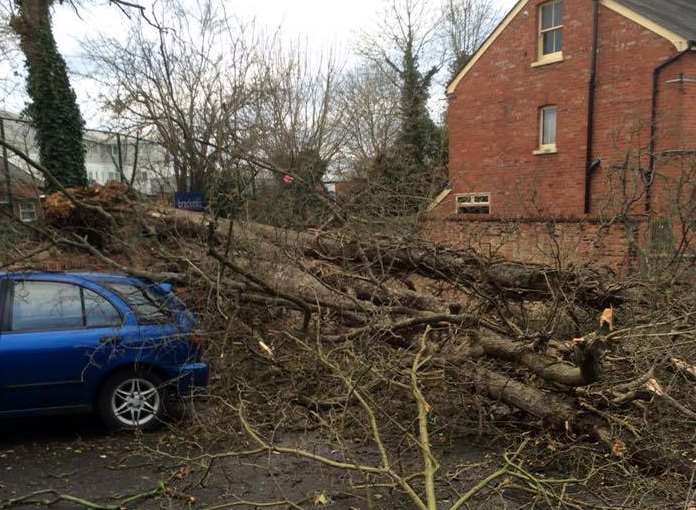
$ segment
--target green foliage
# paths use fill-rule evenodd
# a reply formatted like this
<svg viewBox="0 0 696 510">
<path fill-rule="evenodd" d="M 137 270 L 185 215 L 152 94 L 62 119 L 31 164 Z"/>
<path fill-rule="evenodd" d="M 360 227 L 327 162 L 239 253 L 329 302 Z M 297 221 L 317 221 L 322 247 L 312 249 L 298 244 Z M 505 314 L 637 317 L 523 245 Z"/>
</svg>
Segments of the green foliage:
<svg viewBox="0 0 696 510">
<path fill-rule="evenodd" d="M 386 61 L 398 76 L 400 92 L 399 111 L 399 130 L 395 141 L 385 154 L 376 158 L 368 172 L 369 187 L 374 190 L 378 197 L 379 207 L 383 214 L 398 216 L 410 215 L 422 211 L 432 191 L 439 170 L 444 162 L 442 138 L 444 132 L 432 121 L 428 108 L 428 102 L 433 78 L 439 70 L 439 66 L 434 66 L 424 73 L 420 71 L 419 54 L 415 47 L 415 36 L 410 25 L 401 47 L 401 66 L 397 65 L 389 60 Z"/>
<path fill-rule="evenodd" d="M 454 80 L 459 73 L 468 63 L 471 59 L 471 55 L 465 52 L 456 55 L 449 67 L 450 76 L 449 81 Z"/>
<path fill-rule="evenodd" d="M 74 91 L 70 85 L 65 62 L 58 50 L 53 35 L 49 16 L 37 23 L 33 23 L 31 32 L 21 36 L 33 38 L 28 44 L 23 43 L 28 73 L 27 90 L 32 101 L 26 109 L 35 128 L 41 163 L 66 187 L 85 186 L 87 182 L 85 166 L 85 149 L 83 143 L 84 122 L 81 116 Z"/>
<path fill-rule="evenodd" d="M 297 151 L 291 151 L 281 150 L 276 152 L 271 158 L 276 168 L 287 170 L 288 173 L 299 177 L 308 186 L 314 186 L 321 185 L 322 180 L 328 169 L 328 163 L 314 148 L 304 148 Z M 277 174 L 276 178 L 281 181 L 283 176 Z"/>
<path fill-rule="evenodd" d="M 275 167 L 287 171 L 287 175 L 293 178 L 287 181 L 282 174 L 274 174 L 277 184 L 275 200 L 282 204 L 285 211 L 285 216 L 293 221 L 308 222 L 324 209 L 324 204 L 317 194 L 324 192 L 323 179 L 328 170 L 328 161 L 322 158 L 318 151 L 312 148 L 307 148 L 296 151 L 280 151 L 271 157 Z"/>
<path fill-rule="evenodd" d="M 410 37 L 404 49 L 402 68 L 400 72 L 401 82 L 400 114 L 401 118 L 401 125 L 395 148 L 406 160 L 409 166 L 421 167 L 417 171 L 427 171 L 428 167 L 437 162 L 440 144 L 439 132 L 431 118 L 428 109 L 429 92 L 433 77 L 440 68 L 434 67 L 424 75 L 420 72 L 418 58 L 413 49 L 413 41 Z"/>
<path fill-rule="evenodd" d="M 373 163 L 369 182 L 373 197 L 377 199 L 374 205 L 380 216 L 396 216 L 411 215 L 422 210 L 427 202 L 432 183 L 430 168 L 425 165 L 406 151 L 401 151 L 401 147 L 397 144 L 388 155 L 376 159 Z"/>
</svg>

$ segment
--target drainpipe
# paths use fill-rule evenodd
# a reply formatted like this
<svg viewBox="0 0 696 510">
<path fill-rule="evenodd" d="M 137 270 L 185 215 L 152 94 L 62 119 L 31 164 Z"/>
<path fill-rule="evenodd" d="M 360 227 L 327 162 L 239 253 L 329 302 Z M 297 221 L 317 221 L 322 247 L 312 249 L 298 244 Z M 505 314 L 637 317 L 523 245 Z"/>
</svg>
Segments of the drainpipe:
<svg viewBox="0 0 696 510">
<path fill-rule="evenodd" d="M 587 124 L 585 182 L 584 205 L 584 213 L 588 215 L 591 211 L 591 179 L 593 171 L 598 167 L 600 162 L 593 159 L 594 118 L 596 87 L 597 62 L 599 20 L 599 0 L 593 0 L 593 10 L 592 12 L 593 20 L 591 58 L 591 72 L 588 87 L 588 97 Z"/>
<path fill-rule="evenodd" d="M 650 213 L 652 209 L 652 187 L 657 159 L 655 153 L 656 147 L 657 125 L 657 114 L 660 73 L 667 67 L 681 58 L 685 54 L 694 49 L 694 41 L 690 41 L 686 50 L 678 53 L 661 64 L 656 67 L 653 72 L 652 89 L 651 120 L 651 128 L 649 148 L 649 168 L 645 180 L 646 191 L 645 196 L 645 212 Z"/>
</svg>

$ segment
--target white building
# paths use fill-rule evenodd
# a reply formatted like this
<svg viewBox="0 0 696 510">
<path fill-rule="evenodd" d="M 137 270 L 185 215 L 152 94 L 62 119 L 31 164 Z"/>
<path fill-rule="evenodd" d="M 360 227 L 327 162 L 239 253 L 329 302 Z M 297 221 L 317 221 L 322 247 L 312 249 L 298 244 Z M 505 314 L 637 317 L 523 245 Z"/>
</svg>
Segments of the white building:
<svg viewBox="0 0 696 510">
<path fill-rule="evenodd" d="M 86 130 L 84 143 L 85 147 L 85 166 L 89 182 L 103 185 L 111 181 L 119 182 L 123 179 L 128 182 L 132 182 L 135 189 L 143 193 L 151 195 L 175 192 L 173 167 L 164 148 L 153 140 L 144 138 L 139 140 L 132 136 L 93 130 Z M 36 144 L 33 128 L 16 114 L 0 111 L 0 115 L 3 119 L 6 140 L 26 153 L 35 161 L 39 160 L 38 148 Z M 10 152 L 9 157 L 10 161 L 38 178 L 37 171 Z M 135 179 L 132 178 L 135 170 Z"/>
<path fill-rule="evenodd" d="M 112 181 L 119 182 L 122 178 L 133 183 L 134 188 L 143 193 L 152 195 L 175 192 L 173 167 L 169 160 L 167 153 L 162 146 L 151 140 L 139 139 L 129 136 L 101 132 L 87 131 L 85 137 L 85 164 L 88 180 L 102 185 Z M 118 168 L 122 168 L 122 175 Z M 135 179 L 132 178 L 135 171 Z"/>
</svg>

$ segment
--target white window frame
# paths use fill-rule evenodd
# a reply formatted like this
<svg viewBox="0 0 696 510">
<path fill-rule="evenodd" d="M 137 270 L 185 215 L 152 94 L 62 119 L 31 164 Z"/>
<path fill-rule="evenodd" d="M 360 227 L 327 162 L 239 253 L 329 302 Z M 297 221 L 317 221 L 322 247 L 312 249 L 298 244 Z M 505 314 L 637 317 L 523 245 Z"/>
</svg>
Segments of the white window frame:
<svg viewBox="0 0 696 510">
<path fill-rule="evenodd" d="M 19 214 L 19 218 L 21 222 L 27 223 L 31 223 L 36 221 L 38 217 L 38 212 L 37 207 L 35 202 L 19 202 L 18 206 Z M 28 206 L 31 212 L 29 217 L 25 217 L 26 209 Z"/>
<path fill-rule="evenodd" d="M 538 132 L 538 150 L 534 151 L 535 155 L 544 154 L 557 153 L 558 116 L 558 107 L 555 105 L 548 105 L 539 109 L 538 118 L 539 131 Z M 553 143 L 544 143 L 545 112 L 549 110 L 554 110 L 555 114 L 555 121 L 553 137 Z"/>
<path fill-rule="evenodd" d="M 455 205 L 457 214 L 468 214 L 491 215 L 491 192 L 472 192 L 470 193 L 455 194 Z M 488 207 L 488 212 L 483 212 L 473 211 L 473 210 L 482 207 Z M 472 212 L 465 210 L 470 208 Z M 487 200 L 482 201 L 483 198 Z"/>
<path fill-rule="evenodd" d="M 546 7 L 553 6 L 554 4 L 563 3 L 563 0 L 552 0 L 538 6 L 538 35 L 537 33 L 538 42 L 537 61 L 531 65 L 534 67 L 555 62 L 563 61 L 563 46 L 565 42 L 565 38 L 563 33 L 564 27 L 562 15 L 561 24 L 543 28 L 543 9 Z M 562 35 L 563 39 L 560 50 L 549 53 L 544 53 L 544 34 L 555 31 L 560 31 Z M 562 8 L 566 8 L 564 4 Z"/>
<path fill-rule="evenodd" d="M 0 206 L 6 206 L 10 205 L 9 195 L 4 193 L 0 193 Z"/>
</svg>

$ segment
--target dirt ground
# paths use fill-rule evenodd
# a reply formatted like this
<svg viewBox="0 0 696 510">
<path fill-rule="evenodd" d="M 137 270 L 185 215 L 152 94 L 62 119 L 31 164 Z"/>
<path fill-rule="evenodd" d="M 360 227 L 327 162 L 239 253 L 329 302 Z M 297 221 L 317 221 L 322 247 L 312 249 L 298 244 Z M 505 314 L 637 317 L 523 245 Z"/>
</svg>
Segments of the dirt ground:
<svg viewBox="0 0 696 510">
<path fill-rule="evenodd" d="M 89 417 L 52 417 L 39 419 L 7 422 L 0 425 L 0 500 L 5 500 L 48 488 L 67 494 L 87 499 L 106 502 L 155 489 L 162 481 L 174 491 L 166 495 L 141 502 L 137 507 L 150 508 L 163 505 L 181 507 L 194 505 L 203 508 L 240 498 L 258 500 L 278 499 L 283 493 L 292 498 L 302 493 L 330 489 L 333 482 L 320 471 L 310 471 L 291 459 L 273 459 L 272 467 L 256 460 L 257 466 L 247 461 L 228 462 L 214 470 L 203 484 L 199 483 L 203 473 L 176 460 L 150 455 L 149 451 L 167 443 L 169 439 L 167 430 L 140 436 L 129 434 L 108 434 L 97 420 Z M 71 504 L 61 504 L 60 508 L 72 508 Z M 335 508 L 350 508 L 342 505 Z"/>
<path fill-rule="evenodd" d="M 153 490 L 163 482 L 168 489 L 164 494 L 129 504 L 129 508 L 207 508 L 244 499 L 257 502 L 285 499 L 297 501 L 304 497 L 317 498 L 324 494 L 327 500 L 316 499 L 317 506 L 341 510 L 360 510 L 368 508 L 366 499 L 349 495 L 347 491 L 349 481 L 342 475 L 312 463 L 292 458 L 276 456 L 253 459 L 238 459 L 221 462 L 207 474 L 201 467 L 187 465 L 176 459 L 151 454 L 154 449 L 173 451 L 171 441 L 175 437 L 166 430 L 139 436 L 131 434 L 108 434 L 96 419 L 88 417 L 51 417 L 0 423 L 0 509 L 4 501 L 44 489 L 54 489 L 58 492 L 102 503 L 112 504 L 124 497 Z M 373 494 L 373 507 L 387 509 L 413 508 L 410 504 L 386 491 Z M 485 451 L 467 448 L 467 453 L 456 454 L 464 465 L 475 466 L 485 459 Z M 517 508 L 511 501 L 495 500 L 480 508 Z M 467 485 L 473 485 L 483 474 L 477 470 L 465 473 Z M 50 508 L 66 510 L 79 506 L 63 502 Z M 314 500 L 307 507 L 315 507 Z M 301 435 L 290 439 L 296 441 Z"/>
</svg>

